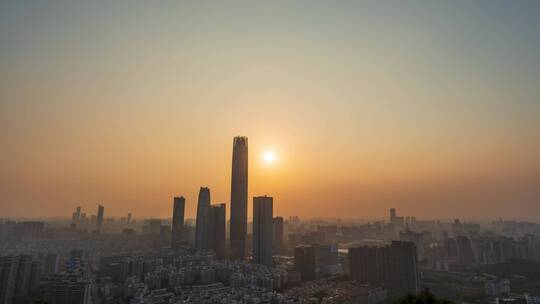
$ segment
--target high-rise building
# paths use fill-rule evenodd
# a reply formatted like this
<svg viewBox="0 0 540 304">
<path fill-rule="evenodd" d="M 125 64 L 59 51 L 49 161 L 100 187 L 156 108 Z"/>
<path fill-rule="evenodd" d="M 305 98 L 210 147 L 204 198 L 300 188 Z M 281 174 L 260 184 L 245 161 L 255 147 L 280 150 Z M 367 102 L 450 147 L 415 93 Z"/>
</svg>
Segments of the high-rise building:
<svg viewBox="0 0 540 304">
<path fill-rule="evenodd" d="M 272 266 L 273 246 L 273 198 L 266 196 L 253 197 L 253 261 L 256 263 L 268 266 Z"/>
<path fill-rule="evenodd" d="M 239 136 L 234 138 L 233 143 L 232 169 L 231 184 L 231 204 L 230 227 L 230 256 L 231 260 L 241 260 L 245 259 L 246 251 L 247 221 L 248 191 L 248 138 Z"/>
<path fill-rule="evenodd" d="M 128 224 L 131 223 L 132 218 L 132 214 L 130 213 L 128 213 L 127 218 L 127 222 Z"/>
<path fill-rule="evenodd" d="M 284 225 L 284 221 L 283 217 L 274 217 L 273 220 L 273 247 L 275 252 L 279 252 L 283 250 Z"/>
<path fill-rule="evenodd" d="M 13 303 L 15 296 L 15 292 L 17 280 L 17 274 L 19 266 L 19 261 L 16 257 L 12 256 L 5 256 L 0 258 L 0 303 L 11 304 Z"/>
<path fill-rule="evenodd" d="M 211 200 L 210 196 L 210 192 L 209 188 L 205 187 L 201 187 L 199 192 L 197 210 L 196 220 L 195 235 L 195 248 L 198 250 L 208 250 L 209 248 L 209 216 Z"/>
<path fill-rule="evenodd" d="M 209 238 L 208 236 L 209 249 L 214 251 L 216 254 L 216 259 L 221 260 L 225 258 L 226 250 L 225 251 L 226 243 L 226 204 L 217 204 L 210 207 L 209 218 Z"/>
<path fill-rule="evenodd" d="M 184 219 L 185 201 L 185 197 L 174 197 L 173 204 L 173 217 L 172 222 L 171 243 L 171 247 L 176 250 L 180 248 L 181 245 L 184 238 L 184 232 L 183 234 L 184 226 Z"/>
<path fill-rule="evenodd" d="M 98 205 L 98 209 L 96 223 L 96 229 L 97 233 L 100 233 L 102 228 L 103 222 L 104 211 L 104 207 L 100 205 Z"/>
<path fill-rule="evenodd" d="M 396 216 L 396 209 L 394 208 L 390 208 L 389 214 L 390 212 L 390 217 L 389 219 L 390 223 L 393 223 Z"/>
<path fill-rule="evenodd" d="M 294 252 L 295 258 L 294 263 L 296 271 L 300 272 L 300 277 L 302 281 L 312 280 L 316 278 L 316 265 L 315 248 L 312 246 L 297 246 Z"/>
<path fill-rule="evenodd" d="M 393 241 L 390 246 L 380 247 L 361 247 L 349 249 L 349 265 L 351 278 L 360 282 L 383 287 L 387 289 L 391 297 L 398 297 L 407 294 L 415 294 L 419 292 L 419 279 L 416 249 L 414 243 L 410 242 Z"/>
<path fill-rule="evenodd" d="M 0 257 L 0 303 L 4 304 L 23 303 L 29 302 L 29 294 L 36 286 L 32 284 L 37 280 L 36 266 L 38 262 L 32 262 L 32 255 L 20 255 L 16 256 L 6 256 Z"/>
</svg>

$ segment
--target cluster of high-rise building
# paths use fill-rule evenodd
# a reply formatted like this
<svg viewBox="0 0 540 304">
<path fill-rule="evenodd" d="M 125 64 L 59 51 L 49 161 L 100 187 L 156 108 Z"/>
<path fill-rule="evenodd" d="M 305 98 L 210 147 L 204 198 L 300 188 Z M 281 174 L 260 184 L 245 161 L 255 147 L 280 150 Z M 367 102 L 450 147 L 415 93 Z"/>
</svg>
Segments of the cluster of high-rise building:
<svg viewBox="0 0 540 304">
<path fill-rule="evenodd" d="M 201 187 L 199 191 L 196 214 L 194 247 L 198 250 L 214 251 L 218 259 L 225 259 L 227 252 L 230 260 L 245 260 L 247 256 L 247 232 L 248 220 L 247 216 L 248 204 L 248 138 L 239 136 L 234 138 L 233 145 L 231 184 L 230 232 L 228 252 L 226 244 L 226 207 L 225 203 L 211 204 L 211 193 L 209 187 Z M 253 197 L 253 262 L 261 264 L 271 266 L 274 246 L 281 246 L 283 242 L 283 218 L 273 218 L 273 198 L 268 196 Z M 186 202 L 182 196 L 174 198 L 171 247 L 175 250 L 188 243 L 184 227 L 184 210 Z"/>
</svg>

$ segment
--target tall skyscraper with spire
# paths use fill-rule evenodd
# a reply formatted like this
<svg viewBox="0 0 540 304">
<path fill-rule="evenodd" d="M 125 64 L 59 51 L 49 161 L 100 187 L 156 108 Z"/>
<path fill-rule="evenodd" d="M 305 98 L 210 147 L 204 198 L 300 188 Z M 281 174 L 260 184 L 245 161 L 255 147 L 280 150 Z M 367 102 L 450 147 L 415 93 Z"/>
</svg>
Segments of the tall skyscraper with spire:
<svg viewBox="0 0 540 304">
<path fill-rule="evenodd" d="M 199 192 L 197 209 L 196 222 L 195 245 L 196 250 L 205 250 L 209 249 L 209 233 L 210 205 L 211 201 L 209 188 L 205 187 L 201 187 Z"/>
<path fill-rule="evenodd" d="M 184 219 L 185 201 L 185 197 L 174 197 L 173 208 L 172 228 L 171 237 L 171 246 L 174 250 L 179 249 L 184 239 Z"/>
<path fill-rule="evenodd" d="M 230 235 L 230 260 L 241 260 L 245 259 L 246 253 L 247 216 L 248 192 L 248 137 L 239 136 L 234 138 L 233 143 L 232 169 L 231 184 L 231 196 Z"/>
</svg>

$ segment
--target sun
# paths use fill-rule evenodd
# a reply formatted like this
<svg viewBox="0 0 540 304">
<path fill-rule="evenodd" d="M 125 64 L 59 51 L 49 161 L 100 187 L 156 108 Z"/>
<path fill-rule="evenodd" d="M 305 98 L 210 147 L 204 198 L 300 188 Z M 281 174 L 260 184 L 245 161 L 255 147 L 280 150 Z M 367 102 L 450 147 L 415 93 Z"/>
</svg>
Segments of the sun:
<svg viewBox="0 0 540 304">
<path fill-rule="evenodd" d="M 266 163 L 270 163 L 274 162 L 275 158 L 275 156 L 273 152 L 269 151 L 268 151 L 263 154 L 263 158 Z"/>
</svg>

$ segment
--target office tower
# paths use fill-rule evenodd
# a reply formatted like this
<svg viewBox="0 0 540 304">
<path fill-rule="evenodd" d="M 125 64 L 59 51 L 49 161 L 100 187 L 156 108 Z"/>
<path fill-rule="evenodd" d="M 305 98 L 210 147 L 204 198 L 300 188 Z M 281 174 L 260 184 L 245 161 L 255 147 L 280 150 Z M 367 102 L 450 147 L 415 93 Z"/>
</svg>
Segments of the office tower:
<svg viewBox="0 0 540 304">
<path fill-rule="evenodd" d="M 216 259 L 221 260 L 225 258 L 226 234 L 226 204 L 217 204 L 210 207 L 209 217 L 208 240 L 209 245 L 208 248 L 216 253 Z"/>
<path fill-rule="evenodd" d="M 349 265 L 351 278 L 362 283 L 380 286 L 388 290 L 390 297 L 399 297 L 409 293 L 414 294 L 418 293 L 419 289 L 419 279 L 416 249 L 412 242 L 393 241 L 390 246 L 380 247 L 361 247 L 349 249 Z"/>
<path fill-rule="evenodd" d="M 247 221 L 248 189 L 248 138 L 239 136 L 234 138 L 233 143 L 232 169 L 231 184 L 231 204 L 230 227 L 230 246 L 231 260 L 241 260 L 245 259 L 246 249 Z"/>
<path fill-rule="evenodd" d="M 195 237 L 195 248 L 198 250 L 208 250 L 209 225 L 209 221 L 210 203 L 211 201 L 210 196 L 210 192 L 209 188 L 205 187 L 201 187 L 199 192 L 197 210 L 196 218 Z"/>
<path fill-rule="evenodd" d="M 396 209 L 394 208 L 390 208 L 390 223 L 393 223 L 396 216 Z"/>
<path fill-rule="evenodd" d="M 132 214 L 130 213 L 128 213 L 127 218 L 127 222 L 128 224 L 131 223 L 132 218 Z"/>
<path fill-rule="evenodd" d="M 302 281 L 312 280 L 316 278 L 316 267 L 315 248 L 312 246 L 297 246 L 294 251 L 295 261 L 294 259 L 295 270 L 299 272 Z"/>
<path fill-rule="evenodd" d="M 171 243 L 171 247 L 176 250 L 179 249 L 182 242 L 184 238 L 183 232 L 184 228 L 184 219 L 185 201 L 185 197 L 175 197 L 173 203 L 173 215 L 172 224 Z M 160 223 L 160 229 L 161 227 L 161 221 Z"/>
<path fill-rule="evenodd" d="M 283 245 L 284 225 L 284 221 L 282 217 L 274 217 L 273 220 L 273 247 L 275 252 L 279 252 L 283 250 Z"/>
<path fill-rule="evenodd" d="M 81 208 L 79 205 L 76 209 L 77 220 L 78 219 L 80 219 L 81 212 Z"/>
<path fill-rule="evenodd" d="M 104 207 L 100 205 L 98 205 L 98 210 L 96 222 L 96 230 L 99 234 L 101 232 L 103 221 L 104 211 Z"/>
<path fill-rule="evenodd" d="M 273 198 L 266 196 L 253 197 L 253 261 L 258 264 L 262 264 L 268 266 L 272 266 L 273 246 Z"/>
</svg>

